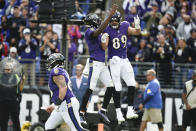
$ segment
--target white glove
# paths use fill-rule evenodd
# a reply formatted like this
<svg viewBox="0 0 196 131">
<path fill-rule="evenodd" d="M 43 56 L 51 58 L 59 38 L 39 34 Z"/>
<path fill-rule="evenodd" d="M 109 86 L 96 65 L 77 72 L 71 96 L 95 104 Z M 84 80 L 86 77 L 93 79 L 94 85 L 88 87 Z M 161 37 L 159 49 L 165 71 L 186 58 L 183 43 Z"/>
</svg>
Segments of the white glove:
<svg viewBox="0 0 196 131">
<path fill-rule="evenodd" d="M 101 42 L 104 43 L 106 43 L 107 37 L 109 36 L 108 33 L 103 33 L 101 38 Z"/>
<path fill-rule="evenodd" d="M 134 17 L 134 21 L 135 27 L 136 29 L 140 29 L 140 19 L 137 14 L 137 17 Z"/>
</svg>

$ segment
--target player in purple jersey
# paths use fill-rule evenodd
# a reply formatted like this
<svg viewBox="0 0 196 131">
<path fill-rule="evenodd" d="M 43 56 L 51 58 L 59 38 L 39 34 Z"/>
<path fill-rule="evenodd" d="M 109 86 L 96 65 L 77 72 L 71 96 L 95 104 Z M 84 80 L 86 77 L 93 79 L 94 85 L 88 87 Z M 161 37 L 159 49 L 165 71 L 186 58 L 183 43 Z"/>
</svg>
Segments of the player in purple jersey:
<svg viewBox="0 0 196 131">
<path fill-rule="evenodd" d="M 105 98 L 104 96 L 105 101 L 108 101 L 106 103 L 109 103 L 112 90 L 113 90 L 114 85 L 111 78 L 109 71 L 106 65 L 105 64 L 105 51 L 102 47 L 101 42 L 101 34 L 107 26 L 109 22 L 114 14 L 117 8 L 117 5 L 113 5 L 112 10 L 111 8 L 110 13 L 106 20 L 101 24 L 101 19 L 95 14 L 91 13 L 87 15 L 84 21 L 88 28 L 85 33 L 85 39 L 87 43 L 90 55 L 89 65 L 90 65 L 89 70 L 88 83 L 89 87 L 84 94 L 82 104 L 80 108 L 80 114 L 83 121 L 82 122 L 83 124 L 86 123 L 85 116 L 86 108 L 89 98 L 96 86 L 98 79 L 100 79 L 108 89 L 108 90 L 105 94 Z M 99 113 L 104 120 L 109 123 L 110 122 L 106 115 L 104 114 L 107 112 L 103 111 L 100 111 Z M 107 106 L 109 104 L 105 105 Z M 108 99 L 109 97 L 109 101 Z"/>
<path fill-rule="evenodd" d="M 50 73 L 49 78 L 49 86 L 51 93 L 52 101 L 54 104 L 50 106 L 45 110 L 52 113 L 51 114 L 45 124 L 45 130 L 48 131 L 56 131 L 56 127 L 60 125 L 62 122 L 66 122 L 71 129 L 73 131 L 83 131 L 85 130 L 81 127 L 79 113 L 79 103 L 75 96 L 74 96 L 70 87 L 70 81 L 68 73 L 64 69 L 64 56 L 60 53 L 54 53 L 49 56 L 48 61 L 48 65 Z"/>
<path fill-rule="evenodd" d="M 133 69 L 127 57 L 127 37 L 130 35 L 139 35 L 141 31 L 140 28 L 140 20 L 138 16 L 134 18 L 134 20 L 135 28 L 130 27 L 129 23 L 126 21 L 120 22 L 121 18 L 120 12 L 117 11 L 113 16 L 109 24 L 105 30 L 104 32 L 101 39 L 103 45 L 104 43 L 107 48 L 108 46 L 108 53 L 109 65 L 112 78 L 113 81 L 115 86 L 115 90 L 116 90 L 118 95 L 116 95 L 117 98 L 119 103 L 115 105 L 116 110 L 117 114 L 120 109 L 120 91 L 122 90 L 121 79 L 121 78 L 124 80 L 128 87 L 128 91 L 127 95 L 128 101 L 128 108 L 126 116 L 127 119 L 137 118 L 138 116 L 134 111 L 133 106 L 133 102 L 135 90 L 135 86 L 136 84 Z"/>
</svg>

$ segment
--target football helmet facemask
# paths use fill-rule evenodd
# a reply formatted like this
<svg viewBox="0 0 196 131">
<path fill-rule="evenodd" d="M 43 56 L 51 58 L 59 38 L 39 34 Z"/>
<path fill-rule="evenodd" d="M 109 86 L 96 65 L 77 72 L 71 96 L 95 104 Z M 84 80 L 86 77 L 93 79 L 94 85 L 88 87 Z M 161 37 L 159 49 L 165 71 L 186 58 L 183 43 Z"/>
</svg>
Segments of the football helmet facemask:
<svg viewBox="0 0 196 131">
<path fill-rule="evenodd" d="M 116 11 L 116 12 L 112 17 L 109 24 L 111 27 L 111 28 L 116 29 L 118 29 L 120 25 L 121 15 L 119 11 Z M 115 21 L 115 22 L 114 23 L 114 21 Z"/>
</svg>

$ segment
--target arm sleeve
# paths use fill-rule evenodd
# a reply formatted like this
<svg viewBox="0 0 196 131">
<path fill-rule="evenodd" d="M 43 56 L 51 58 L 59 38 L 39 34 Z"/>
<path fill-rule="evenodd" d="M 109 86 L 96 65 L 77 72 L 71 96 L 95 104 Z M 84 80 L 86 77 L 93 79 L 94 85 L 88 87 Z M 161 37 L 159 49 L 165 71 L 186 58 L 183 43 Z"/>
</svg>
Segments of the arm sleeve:
<svg viewBox="0 0 196 131">
<path fill-rule="evenodd" d="M 149 95 L 148 94 L 144 100 L 143 100 L 142 104 L 144 105 L 154 96 Z"/>
</svg>

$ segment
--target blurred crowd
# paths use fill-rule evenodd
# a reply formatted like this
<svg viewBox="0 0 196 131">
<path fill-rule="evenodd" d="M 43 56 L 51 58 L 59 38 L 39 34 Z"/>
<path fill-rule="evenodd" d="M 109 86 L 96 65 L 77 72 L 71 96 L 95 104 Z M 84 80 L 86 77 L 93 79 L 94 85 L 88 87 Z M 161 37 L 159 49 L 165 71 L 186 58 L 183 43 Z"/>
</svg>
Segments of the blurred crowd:
<svg viewBox="0 0 196 131">
<path fill-rule="evenodd" d="M 121 11 L 123 18 L 130 23 L 131 26 L 134 27 L 134 17 L 138 15 L 141 20 L 141 24 L 142 32 L 140 36 L 132 36 L 128 38 L 127 46 L 128 56 L 130 61 L 145 62 L 155 62 L 160 63 L 160 69 L 163 70 L 168 69 L 164 76 L 170 76 L 169 72 L 172 67 L 172 63 L 196 63 L 196 2 L 192 0 L 122 0 L 121 6 L 124 10 L 124 12 Z M 37 16 L 39 7 L 39 3 L 35 0 L 0 0 L 0 18 L 1 16 L 0 25 L 0 59 L 9 56 L 22 60 L 22 63 L 25 69 L 30 71 L 32 80 L 28 82 L 31 85 L 35 85 L 36 78 L 35 75 L 36 70 L 40 70 L 39 82 L 40 86 L 45 84 L 44 77 L 47 72 L 45 66 L 45 61 L 51 53 L 57 52 L 61 51 L 62 26 L 58 24 L 50 24 L 36 23 L 31 20 L 38 20 Z M 88 51 L 84 38 L 85 29 L 84 25 L 67 25 L 67 34 L 66 38 L 69 49 L 69 62 L 72 67 L 75 63 L 74 58 L 75 55 L 85 55 Z M 76 0 L 76 18 L 80 18 L 81 14 L 84 16 L 89 13 L 101 13 L 105 11 L 106 0 Z M 96 9 L 92 9 L 93 4 L 85 4 L 90 2 L 97 2 Z M 34 61 L 42 61 L 38 63 L 39 67 L 35 66 L 38 64 Z M 165 77 L 169 83 L 169 77 Z M 44 76 L 40 75 L 44 73 Z"/>
</svg>

